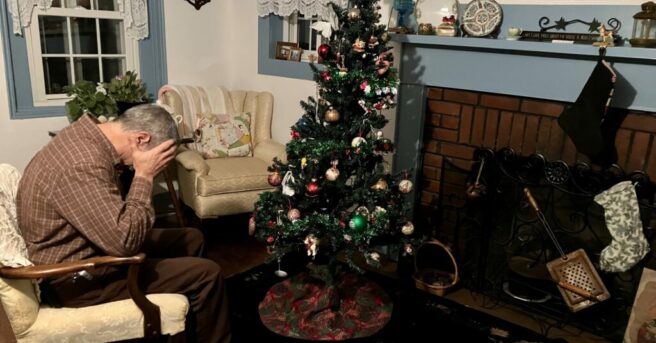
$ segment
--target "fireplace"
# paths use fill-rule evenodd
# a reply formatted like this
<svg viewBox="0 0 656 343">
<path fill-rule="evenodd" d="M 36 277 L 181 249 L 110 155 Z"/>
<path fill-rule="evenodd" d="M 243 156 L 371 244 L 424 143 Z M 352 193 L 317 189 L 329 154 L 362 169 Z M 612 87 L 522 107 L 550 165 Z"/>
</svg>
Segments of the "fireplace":
<svg viewBox="0 0 656 343">
<path fill-rule="evenodd" d="M 418 226 L 430 228 L 435 236 L 452 245 L 461 266 L 464 286 L 498 300 L 513 304 L 530 312 L 551 317 L 613 341 L 621 341 L 643 266 L 656 267 L 656 260 L 650 255 L 628 272 L 617 274 L 601 273 L 603 281 L 611 294 L 611 299 L 574 314 L 564 304 L 555 284 L 546 273 L 545 263 L 558 257 L 557 252 L 522 193 L 524 187 L 531 187 L 566 252 L 584 249 L 596 265 L 601 250 L 610 243 L 611 237 L 604 223 L 602 208 L 593 202 L 594 195 L 620 181 L 631 180 L 636 182 L 646 234 L 652 243 L 656 212 L 653 206 L 656 175 L 656 116 L 651 113 L 618 109 L 610 109 L 624 120 L 616 135 L 617 165 L 602 168 L 591 163 L 585 155 L 579 154 L 571 141 L 556 122 L 566 103 L 554 101 L 427 86 L 421 156 L 422 163 L 415 209 Z M 487 187 L 482 198 L 468 197 L 466 189 L 477 178 Z M 479 175 L 482 159 L 484 163 Z"/>
</svg>

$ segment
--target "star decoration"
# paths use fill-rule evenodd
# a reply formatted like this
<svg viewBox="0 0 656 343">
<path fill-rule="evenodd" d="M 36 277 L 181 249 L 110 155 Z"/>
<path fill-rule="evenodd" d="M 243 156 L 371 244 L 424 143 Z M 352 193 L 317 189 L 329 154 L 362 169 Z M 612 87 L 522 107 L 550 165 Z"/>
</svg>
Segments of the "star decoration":
<svg viewBox="0 0 656 343">
<path fill-rule="evenodd" d="M 558 30 L 565 30 L 568 23 L 567 22 L 562 16 L 558 21 L 555 22 L 555 28 Z"/>
<path fill-rule="evenodd" d="M 589 32 L 593 32 L 598 31 L 599 27 L 601 24 L 595 17 L 589 25 Z"/>
</svg>

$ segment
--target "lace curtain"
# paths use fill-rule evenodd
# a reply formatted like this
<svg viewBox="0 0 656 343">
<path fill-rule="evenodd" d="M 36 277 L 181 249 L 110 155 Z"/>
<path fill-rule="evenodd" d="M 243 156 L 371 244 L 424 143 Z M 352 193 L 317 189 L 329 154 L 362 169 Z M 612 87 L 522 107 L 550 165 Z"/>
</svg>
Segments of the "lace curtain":
<svg viewBox="0 0 656 343">
<path fill-rule="evenodd" d="M 271 13 L 281 16 L 290 16 L 295 10 L 306 16 L 312 16 L 316 15 L 325 20 L 333 19 L 334 15 L 334 12 L 328 4 L 334 2 L 345 8 L 348 4 L 348 0 L 258 0 L 257 9 L 259 16 L 265 16 Z"/>
<path fill-rule="evenodd" d="M 128 36 L 134 39 L 139 40 L 148 37 L 148 19 L 147 0 L 118 0 L 119 10 L 124 16 Z M 39 6 L 40 9 L 47 10 L 52 6 L 52 0 L 6 0 L 8 9 L 11 14 L 13 23 L 13 30 L 16 35 L 21 35 L 22 29 L 28 27 L 31 22 L 32 14 L 34 7 Z"/>
</svg>

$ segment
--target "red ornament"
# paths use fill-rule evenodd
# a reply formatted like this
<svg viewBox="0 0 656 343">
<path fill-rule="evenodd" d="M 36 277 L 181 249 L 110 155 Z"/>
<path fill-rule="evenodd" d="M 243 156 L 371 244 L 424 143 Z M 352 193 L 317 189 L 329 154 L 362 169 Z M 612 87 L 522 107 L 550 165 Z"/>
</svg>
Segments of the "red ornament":
<svg viewBox="0 0 656 343">
<path fill-rule="evenodd" d="M 280 173 L 276 171 L 271 173 L 270 173 L 268 177 L 268 183 L 272 186 L 276 187 L 280 185 L 282 182 L 282 177 Z"/>
<path fill-rule="evenodd" d="M 324 59 L 327 59 L 331 52 L 331 48 L 330 45 L 326 44 L 322 44 L 318 47 L 317 51 L 319 56 Z"/>
<path fill-rule="evenodd" d="M 275 240 L 276 239 L 272 236 L 268 236 L 266 240 L 267 243 L 269 244 L 273 244 L 273 243 Z"/>
<path fill-rule="evenodd" d="M 297 131 L 293 130 L 292 129 L 291 134 L 292 139 L 299 139 L 300 137 L 300 133 Z"/>
<path fill-rule="evenodd" d="M 344 229 L 344 227 L 345 229 L 347 225 L 346 221 L 340 219 L 339 224 L 340 228 Z"/>
<path fill-rule="evenodd" d="M 321 76 L 324 81 L 330 81 L 332 78 L 329 71 L 325 70 L 321 72 Z"/>
<path fill-rule="evenodd" d="M 270 228 L 274 228 L 276 226 L 276 222 L 272 220 L 270 220 L 267 222 L 267 226 Z"/>
<path fill-rule="evenodd" d="M 306 185 L 306 190 L 309 196 L 316 196 L 319 192 L 320 188 L 318 182 L 314 179 Z"/>
<path fill-rule="evenodd" d="M 377 110 L 379 110 L 383 109 L 383 104 L 382 102 L 378 102 L 374 104 L 374 108 Z"/>
</svg>

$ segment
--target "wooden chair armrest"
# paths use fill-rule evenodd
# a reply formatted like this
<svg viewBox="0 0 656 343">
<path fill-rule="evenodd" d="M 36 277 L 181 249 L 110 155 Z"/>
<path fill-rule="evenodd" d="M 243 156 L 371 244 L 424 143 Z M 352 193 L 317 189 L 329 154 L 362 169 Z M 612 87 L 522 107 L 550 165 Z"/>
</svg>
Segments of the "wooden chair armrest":
<svg viewBox="0 0 656 343">
<path fill-rule="evenodd" d="M 133 265 L 142 263 L 146 254 L 140 253 L 136 255 L 127 257 L 100 256 L 76 261 L 64 262 L 56 264 L 41 265 L 13 268 L 0 268 L 0 277 L 11 279 L 37 279 L 55 277 L 79 271 L 93 269 L 100 266 Z"/>
</svg>

